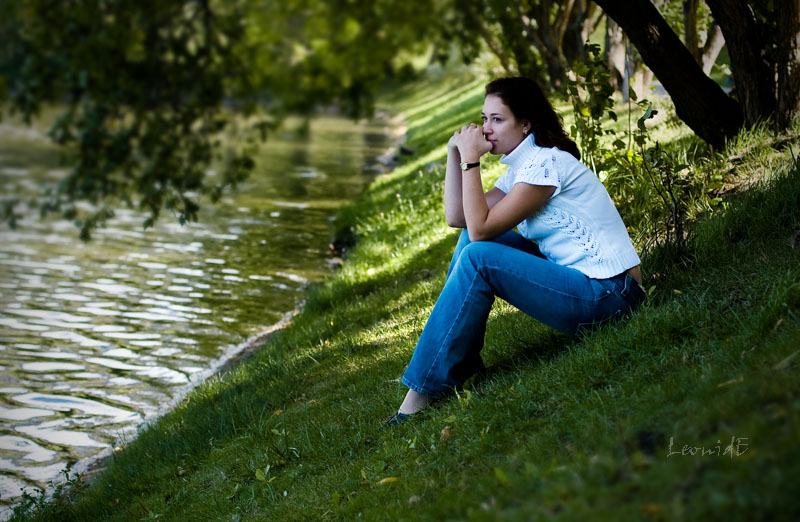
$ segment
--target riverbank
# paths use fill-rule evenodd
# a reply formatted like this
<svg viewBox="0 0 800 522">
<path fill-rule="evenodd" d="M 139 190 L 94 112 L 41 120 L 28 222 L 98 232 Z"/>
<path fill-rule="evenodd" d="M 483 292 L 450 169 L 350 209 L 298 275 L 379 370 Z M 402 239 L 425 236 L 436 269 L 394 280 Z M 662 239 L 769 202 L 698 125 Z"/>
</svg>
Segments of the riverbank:
<svg viewBox="0 0 800 522">
<path fill-rule="evenodd" d="M 482 98 L 481 82 L 466 85 L 418 85 L 398 94 L 393 106 L 405 106 L 410 156 L 389 174 L 377 178 L 359 201 L 340 212 L 336 225 L 341 245 L 350 245 L 341 270 L 309 293 L 304 310 L 242 364 L 196 388 L 178 407 L 143 432 L 88 486 L 57 492 L 55 499 L 19 520 L 298 520 L 495 519 L 620 520 L 795 519 L 798 514 L 792 491 L 799 476 L 800 402 L 797 373 L 800 356 L 800 167 L 793 157 L 800 148 L 796 138 L 772 148 L 764 131 L 749 132 L 724 152 L 729 184 L 751 177 L 764 180 L 738 195 L 731 189 L 725 200 L 700 217 L 691 239 L 689 260 L 677 261 L 667 249 L 652 249 L 643 258 L 649 301 L 627 322 L 606 326 L 580 340 L 558 334 L 498 301 L 489 320 L 484 356 L 490 375 L 419 419 L 390 430 L 377 430 L 401 400 L 406 388 L 397 383 L 440 289 L 456 234 L 441 218 L 444 146 L 452 129 L 478 114 Z M 501 173 L 501 166 L 493 162 L 484 171 L 487 185 Z M 673 141 L 687 140 L 674 132 Z"/>
<path fill-rule="evenodd" d="M 269 326 L 283 323 L 285 312 L 297 308 L 309 283 L 321 281 L 330 274 L 330 221 L 339 207 L 356 199 L 375 177 L 376 158 L 389 147 L 390 122 L 376 119 L 360 122 L 323 114 L 304 124 L 297 119 L 289 119 L 257 150 L 257 167 L 236 193 L 226 193 L 216 205 L 202 204 L 199 222 L 180 226 L 170 213 L 148 230 L 142 230 L 143 214 L 123 207 L 86 245 L 78 237 L 79 230 L 68 220 L 40 219 L 38 211 L 22 207 L 18 229 L 0 229 L 0 323 L 2 327 L 0 386 L 0 521 L 24 488 L 40 490 L 61 477 L 61 471 L 70 462 L 74 472 L 85 472 L 92 462 L 132 438 L 138 429 L 174 407 L 192 387 L 216 372 L 225 361 L 248 349 Z M 52 106 L 32 127 L 6 120 L 0 128 L 0 181 L 7 197 L 33 198 L 44 184 L 66 175 L 58 147 L 49 141 L 44 131 L 61 108 Z"/>
</svg>

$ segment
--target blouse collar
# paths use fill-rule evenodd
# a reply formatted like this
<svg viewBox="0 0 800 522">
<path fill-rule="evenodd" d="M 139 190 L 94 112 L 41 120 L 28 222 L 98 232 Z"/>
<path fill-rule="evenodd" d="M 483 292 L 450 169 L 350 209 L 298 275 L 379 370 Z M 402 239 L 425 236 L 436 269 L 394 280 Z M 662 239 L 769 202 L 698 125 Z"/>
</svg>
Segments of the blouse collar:
<svg viewBox="0 0 800 522">
<path fill-rule="evenodd" d="M 516 169 L 540 147 L 536 145 L 533 133 L 531 132 L 513 151 L 506 155 L 504 155 L 499 159 L 500 163 L 507 165 L 512 169 Z"/>
</svg>

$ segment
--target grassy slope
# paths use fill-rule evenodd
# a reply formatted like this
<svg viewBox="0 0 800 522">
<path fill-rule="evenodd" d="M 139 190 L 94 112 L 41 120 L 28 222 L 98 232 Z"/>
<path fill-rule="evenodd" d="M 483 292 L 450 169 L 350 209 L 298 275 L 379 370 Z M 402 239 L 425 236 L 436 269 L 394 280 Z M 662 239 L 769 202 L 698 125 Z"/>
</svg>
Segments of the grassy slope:
<svg viewBox="0 0 800 522">
<path fill-rule="evenodd" d="M 408 108 L 409 144 L 418 152 L 401 167 L 377 180 L 362 199 L 340 215 L 339 227 L 352 228 L 359 241 L 341 271 L 311 293 L 305 311 L 250 359 L 223 378 L 211 379 L 112 460 L 111 464 L 75 502 L 51 502 L 29 518 L 43 520 L 192 520 L 409 519 L 614 520 L 797 519 L 800 510 L 791 493 L 800 479 L 798 365 L 800 361 L 800 173 L 787 148 L 754 147 L 736 164 L 738 176 L 775 173 L 772 180 L 733 198 L 698 224 L 691 266 L 675 266 L 668 253 L 654 251 L 643 263 L 654 296 L 629 321 L 605 327 L 581 340 L 558 334 L 498 301 L 490 318 L 484 355 L 491 375 L 414 422 L 379 432 L 378 427 L 400 402 L 406 388 L 397 383 L 440 289 L 456 233 L 446 227 L 440 211 L 445 137 L 466 118 L 477 114 L 482 100 L 480 84 L 409 90 L 395 105 Z M 720 451 L 718 456 L 668 454 L 670 439 L 677 453 L 686 445 Z M 730 155 L 768 139 L 751 133 L 730 149 Z M 722 455 L 732 437 L 741 437 L 740 456 Z M 496 178 L 502 170 L 496 165 L 486 170 L 487 181 Z"/>
</svg>

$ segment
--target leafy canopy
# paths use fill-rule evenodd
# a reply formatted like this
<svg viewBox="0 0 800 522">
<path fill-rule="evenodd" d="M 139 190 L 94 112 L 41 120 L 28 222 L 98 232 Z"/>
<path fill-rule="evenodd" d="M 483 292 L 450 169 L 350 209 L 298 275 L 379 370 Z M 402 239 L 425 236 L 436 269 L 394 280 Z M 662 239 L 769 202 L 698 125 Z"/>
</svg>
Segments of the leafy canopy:
<svg viewBox="0 0 800 522">
<path fill-rule="evenodd" d="M 254 124 L 263 134 L 287 111 L 309 112 L 319 105 L 337 103 L 353 116 L 371 112 L 371 99 L 383 79 L 406 66 L 395 57 L 400 50 L 418 54 L 428 45 L 430 24 L 436 19 L 436 1 L 423 11 L 406 1 L 378 0 L 374 2 L 298 0 L 279 2 L 244 0 L 6 0 L 0 4 L 0 99 L 6 111 L 30 122 L 47 102 L 65 107 L 48 134 L 68 152 L 70 170 L 67 176 L 32 203 L 44 214 L 58 211 L 81 227 L 81 238 L 89 239 L 91 230 L 113 215 L 114 208 L 124 204 L 148 211 L 144 226 L 151 226 L 165 207 L 182 223 L 197 220 L 200 198 L 217 201 L 225 189 L 234 188 L 253 168 L 251 141 L 244 139 L 222 140 L 238 116 L 266 106 L 271 116 Z M 18 218 L 20 200 L 4 196 L 3 216 L 13 226 Z M 219 174 L 207 176 L 212 161 Z"/>
</svg>

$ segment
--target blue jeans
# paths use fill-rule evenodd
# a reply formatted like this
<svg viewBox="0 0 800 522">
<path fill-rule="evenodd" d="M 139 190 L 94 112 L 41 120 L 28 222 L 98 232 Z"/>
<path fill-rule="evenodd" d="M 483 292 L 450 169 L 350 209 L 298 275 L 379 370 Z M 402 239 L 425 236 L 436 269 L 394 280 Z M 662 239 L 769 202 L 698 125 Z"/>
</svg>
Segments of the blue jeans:
<svg viewBox="0 0 800 522">
<path fill-rule="evenodd" d="M 425 326 L 408 367 L 401 380 L 406 386 L 423 395 L 433 398 L 440 398 L 461 387 L 468 378 L 485 368 L 480 356 L 489 313 L 496 295 L 530 316 L 560 331 L 575 334 L 583 329 L 618 316 L 623 316 L 641 303 L 645 295 L 635 279 L 624 273 L 608 279 L 593 279 L 576 270 L 546 260 L 535 244 L 512 230 L 489 241 L 471 242 L 465 229 L 455 249 L 444 287 Z"/>
</svg>

